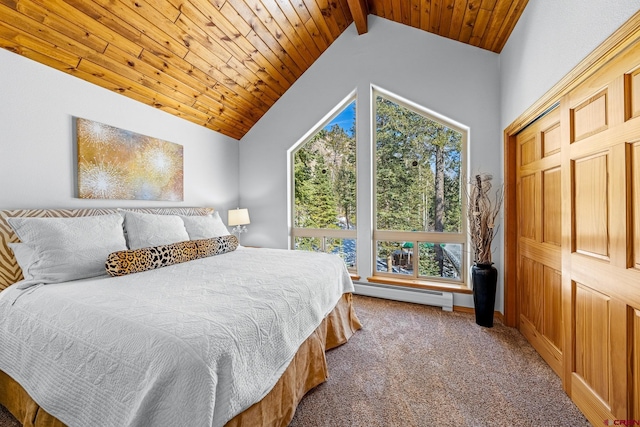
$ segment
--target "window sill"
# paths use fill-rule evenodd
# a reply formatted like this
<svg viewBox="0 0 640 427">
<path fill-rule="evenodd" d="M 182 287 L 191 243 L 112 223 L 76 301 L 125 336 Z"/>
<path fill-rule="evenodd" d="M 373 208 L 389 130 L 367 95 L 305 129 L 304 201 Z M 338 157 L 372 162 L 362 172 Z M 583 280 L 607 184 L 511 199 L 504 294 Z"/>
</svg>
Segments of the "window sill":
<svg viewBox="0 0 640 427">
<path fill-rule="evenodd" d="M 473 294 L 472 290 L 465 285 L 459 284 L 461 285 L 436 282 L 429 282 L 424 280 L 412 279 L 405 279 L 373 276 L 367 278 L 367 282 L 382 284 L 407 287 L 430 290 L 445 291 L 456 293 L 469 294 Z"/>
<path fill-rule="evenodd" d="M 356 274 L 350 273 L 350 278 L 355 281 L 360 280 L 361 276 Z"/>
</svg>

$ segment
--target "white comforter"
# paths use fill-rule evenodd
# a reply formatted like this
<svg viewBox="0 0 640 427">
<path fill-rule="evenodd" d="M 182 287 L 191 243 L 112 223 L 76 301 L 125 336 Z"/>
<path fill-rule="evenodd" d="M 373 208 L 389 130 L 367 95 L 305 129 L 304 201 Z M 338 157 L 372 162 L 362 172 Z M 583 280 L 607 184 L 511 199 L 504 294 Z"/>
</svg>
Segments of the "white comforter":
<svg viewBox="0 0 640 427">
<path fill-rule="evenodd" d="M 353 291 L 353 285 L 342 260 L 336 256 L 298 251 L 240 248 L 234 252 L 150 271 L 116 278 L 105 277 L 36 287 L 21 292 L 14 285 L 0 294 L 0 369 L 18 381 L 44 409 L 70 426 L 222 426 L 234 416 L 264 397 L 277 381 L 301 344 L 333 308 L 343 293 Z"/>
</svg>

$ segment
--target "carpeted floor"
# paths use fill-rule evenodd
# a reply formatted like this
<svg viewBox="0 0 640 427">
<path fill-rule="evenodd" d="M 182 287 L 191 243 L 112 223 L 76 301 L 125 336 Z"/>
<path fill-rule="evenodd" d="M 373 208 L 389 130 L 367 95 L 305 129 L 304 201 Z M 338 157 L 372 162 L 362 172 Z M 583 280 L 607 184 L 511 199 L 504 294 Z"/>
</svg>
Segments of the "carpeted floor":
<svg viewBox="0 0 640 427">
<path fill-rule="evenodd" d="M 464 426 L 589 426 L 588 422 L 562 390 L 561 382 L 519 332 L 498 323 L 490 329 L 477 326 L 472 315 L 460 313 L 449 313 L 433 307 L 355 296 L 356 311 L 364 327 L 346 344 L 327 353 L 330 377 L 328 381 L 314 389 L 302 400 L 290 427 L 421 426 L 449 425 Z M 0 427 L 13 427 L 19 424 L 0 406 Z"/>
<path fill-rule="evenodd" d="M 446 312 L 434 307 L 356 296 L 356 311 L 364 328 L 355 334 L 348 343 L 327 353 L 330 379 L 310 392 L 300 403 L 290 427 L 341 426 L 533 426 L 589 426 L 588 422 L 563 391 L 560 380 L 518 331 L 498 323 L 491 329 L 477 326 L 472 315 Z"/>
<path fill-rule="evenodd" d="M 4 407 L 0 406 L 0 426 L 3 427 L 19 427 L 20 425 L 18 422 Z"/>
</svg>

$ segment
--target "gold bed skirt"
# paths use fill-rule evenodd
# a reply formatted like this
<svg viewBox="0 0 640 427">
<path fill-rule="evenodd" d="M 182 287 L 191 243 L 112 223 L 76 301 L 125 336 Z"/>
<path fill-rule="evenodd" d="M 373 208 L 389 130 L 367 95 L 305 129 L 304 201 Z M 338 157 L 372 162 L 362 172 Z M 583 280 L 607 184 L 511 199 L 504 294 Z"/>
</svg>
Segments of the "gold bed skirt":
<svg viewBox="0 0 640 427">
<path fill-rule="evenodd" d="M 307 392 L 328 379 L 325 351 L 345 343 L 361 325 L 355 313 L 351 294 L 344 294 L 330 314 L 324 319 L 320 325 L 302 344 L 288 367 L 273 388 L 264 398 L 230 420 L 226 425 L 231 427 L 246 426 L 287 426 L 293 417 L 298 403 Z M 26 427 L 66 427 L 63 423 L 40 407 L 17 382 L 0 370 L 0 403 L 5 407 Z"/>
</svg>

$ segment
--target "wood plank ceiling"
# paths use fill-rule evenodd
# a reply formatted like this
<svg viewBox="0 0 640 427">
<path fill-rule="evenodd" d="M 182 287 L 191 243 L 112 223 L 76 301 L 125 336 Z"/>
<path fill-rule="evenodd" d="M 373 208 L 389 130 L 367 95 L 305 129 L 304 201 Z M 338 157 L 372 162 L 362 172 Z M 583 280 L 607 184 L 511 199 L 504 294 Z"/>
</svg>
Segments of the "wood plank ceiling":
<svg viewBox="0 0 640 427">
<path fill-rule="evenodd" d="M 0 46 L 34 60 L 236 139 L 241 139 L 255 123 L 354 20 L 359 34 L 366 33 L 369 13 L 446 37 L 500 53 L 528 0 L 29 0 L 0 0 Z"/>
</svg>

